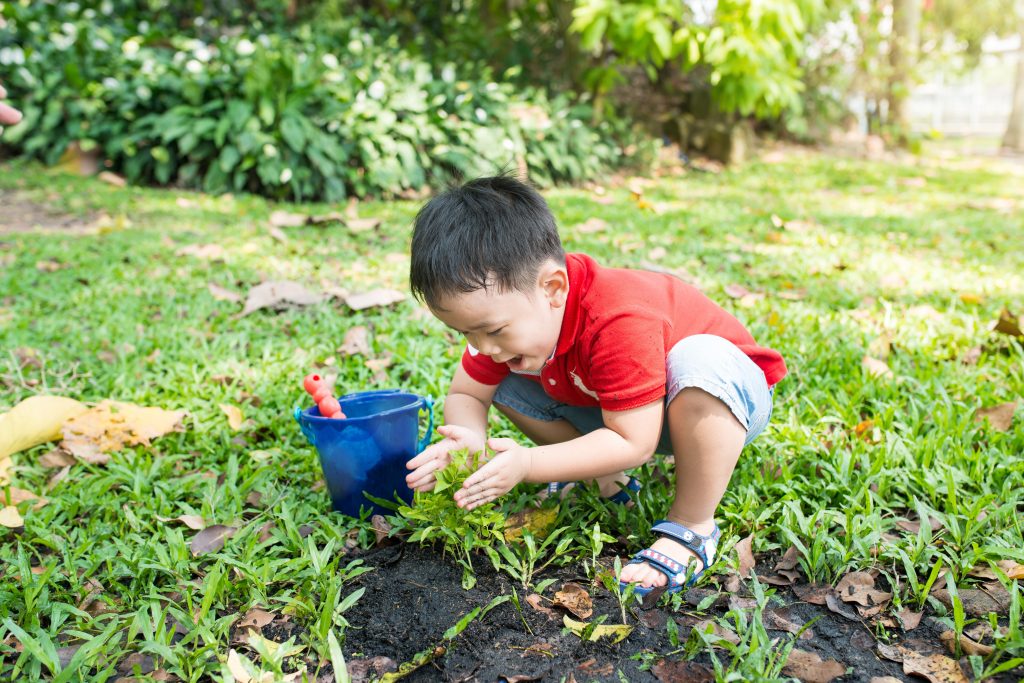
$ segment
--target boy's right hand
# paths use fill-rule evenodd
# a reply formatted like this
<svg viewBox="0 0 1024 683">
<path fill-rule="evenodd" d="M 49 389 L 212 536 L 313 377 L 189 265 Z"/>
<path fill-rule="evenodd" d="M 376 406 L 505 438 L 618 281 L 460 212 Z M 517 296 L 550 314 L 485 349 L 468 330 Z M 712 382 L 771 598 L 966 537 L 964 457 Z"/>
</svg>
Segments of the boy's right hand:
<svg viewBox="0 0 1024 683">
<path fill-rule="evenodd" d="M 442 469 L 451 462 L 451 451 L 467 449 L 473 454 L 484 449 L 484 439 L 480 434 L 468 428 L 457 425 L 444 425 L 437 427 L 437 432 L 446 438 L 431 445 L 407 463 L 407 468 L 413 470 L 406 478 L 407 485 L 415 491 L 431 491 L 436 484 L 435 471 Z"/>
</svg>

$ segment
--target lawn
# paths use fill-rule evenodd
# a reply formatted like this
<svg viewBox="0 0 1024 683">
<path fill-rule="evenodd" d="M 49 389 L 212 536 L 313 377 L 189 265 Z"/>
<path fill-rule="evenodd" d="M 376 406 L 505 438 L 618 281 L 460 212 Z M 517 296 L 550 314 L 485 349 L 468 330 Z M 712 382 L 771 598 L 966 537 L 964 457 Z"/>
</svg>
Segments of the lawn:
<svg viewBox="0 0 1024 683">
<path fill-rule="evenodd" d="M 588 252 L 608 265 L 669 270 L 697 285 L 743 320 L 760 343 L 783 352 L 791 373 L 777 388 L 772 425 L 743 455 L 718 514 L 724 542 L 720 561 L 689 595 L 664 597 L 658 606 L 619 603 L 605 585 L 614 561 L 646 545 L 650 522 L 666 511 L 669 468 L 663 461 L 641 469 L 646 485 L 633 509 L 610 508 L 585 491 L 562 502 L 553 525 L 569 543 L 556 554 L 553 543 L 532 558 L 553 563 L 530 578 L 495 569 L 483 552 L 472 561 L 479 582 L 466 591 L 457 556 L 381 535 L 404 526 L 400 519 L 358 520 L 331 512 L 317 457 L 290 416 L 295 405 L 309 405 L 300 380 L 312 370 L 337 377 L 338 393 L 396 386 L 441 401 L 462 345 L 412 300 L 352 311 L 345 296 L 383 288 L 407 292 L 408 240 L 418 201 L 366 202 L 354 208 L 362 220 L 283 227 L 282 214 L 321 215 L 346 207 L 275 205 L 259 198 L 124 187 L 13 161 L 0 168 L 0 413 L 35 393 L 61 395 L 92 403 L 109 399 L 188 412 L 182 430 L 115 453 L 105 465 L 70 460 L 48 443 L 14 455 L 8 487 L 46 497 L 16 503 L 24 526 L 0 530 L 0 680 L 103 680 L 135 676 L 142 680 L 275 680 L 300 671 L 327 681 L 345 659 L 356 681 L 420 657 L 408 680 L 663 680 L 810 678 L 790 648 L 837 661 L 849 681 L 953 666 L 962 677 L 1020 679 L 1024 637 L 1020 621 L 1024 556 L 1024 419 L 1011 408 L 1024 394 L 1024 343 L 1015 316 L 1024 313 L 1024 164 L 939 154 L 871 161 L 782 148 L 737 171 L 698 170 L 546 191 L 568 250 Z M 555 619 L 527 604 L 532 592 L 546 605 L 569 578 L 584 587 L 596 613 L 582 621 L 633 626 L 625 641 L 584 642 Z M 265 281 L 293 281 L 326 298 L 319 303 L 242 312 L 248 290 Z M 535 491 L 524 486 L 501 502 L 501 516 L 534 509 Z M 220 549 L 192 545 L 202 526 L 233 527 Z M 345 334 L 366 327 L 369 347 L 348 355 Z M 810 639 L 786 631 L 817 616 Z M 512 436 L 508 424 L 494 417 L 494 433 Z"/>
</svg>

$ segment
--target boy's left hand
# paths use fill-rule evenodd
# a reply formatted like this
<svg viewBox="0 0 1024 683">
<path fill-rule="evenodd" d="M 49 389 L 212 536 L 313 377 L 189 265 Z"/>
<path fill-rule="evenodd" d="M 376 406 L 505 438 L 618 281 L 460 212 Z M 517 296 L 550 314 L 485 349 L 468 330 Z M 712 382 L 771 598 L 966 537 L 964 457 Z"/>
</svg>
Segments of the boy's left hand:
<svg viewBox="0 0 1024 683">
<path fill-rule="evenodd" d="M 461 489 L 455 493 L 454 498 L 459 507 L 469 510 L 494 500 L 503 495 L 525 479 L 530 469 L 532 453 L 531 449 L 518 445 L 514 440 L 507 438 L 493 438 L 488 440 L 488 445 L 495 453 L 489 460 L 466 479 Z"/>
</svg>

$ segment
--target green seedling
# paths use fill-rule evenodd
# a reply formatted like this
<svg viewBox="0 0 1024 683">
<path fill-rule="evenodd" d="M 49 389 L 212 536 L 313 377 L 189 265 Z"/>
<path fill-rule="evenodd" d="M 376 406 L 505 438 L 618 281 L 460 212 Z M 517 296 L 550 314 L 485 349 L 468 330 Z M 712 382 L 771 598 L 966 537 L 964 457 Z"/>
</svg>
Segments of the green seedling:
<svg viewBox="0 0 1024 683">
<path fill-rule="evenodd" d="M 412 506 L 401 506 L 398 511 L 405 527 L 412 530 L 409 541 L 424 544 L 440 542 L 446 552 L 450 552 L 464 568 L 462 586 L 468 590 L 476 584 L 476 578 L 472 562 L 474 553 L 481 549 L 490 548 L 492 543 L 503 543 L 504 516 L 493 502 L 468 510 L 459 507 L 453 497 L 454 492 L 460 489 L 465 481 L 481 464 L 482 452 L 471 455 L 466 450 L 451 453 L 452 459 L 449 465 L 436 473 L 436 485 L 432 491 L 415 493 Z"/>
<path fill-rule="evenodd" d="M 502 536 L 495 546 L 486 546 L 485 549 L 495 569 L 506 572 L 513 578 L 519 580 L 523 588 L 528 590 L 532 584 L 535 575 L 556 561 L 564 561 L 566 551 L 574 539 L 566 533 L 568 527 L 560 527 L 546 537 L 538 547 L 534 534 L 527 529 L 523 529 L 520 543 L 514 542 L 508 543 Z"/>
</svg>

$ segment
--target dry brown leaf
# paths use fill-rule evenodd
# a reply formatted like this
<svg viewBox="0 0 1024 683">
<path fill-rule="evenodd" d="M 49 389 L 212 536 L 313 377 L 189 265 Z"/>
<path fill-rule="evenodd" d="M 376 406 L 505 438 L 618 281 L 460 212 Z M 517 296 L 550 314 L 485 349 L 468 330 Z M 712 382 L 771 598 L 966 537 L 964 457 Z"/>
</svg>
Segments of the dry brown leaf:
<svg viewBox="0 0 1024 683">
<path fill-rule="evenodd" d="M 31 506 L 33 510 L 41 508 L 48 503 L 47 499 L 39 495 L 26 490 L 15 487 L 10 487 L 6 489 L 6 494 L 0 488 L 0 502 L 9 505 L 15 505 L 30 500 L 37 501 Z"/>
<path fill-rule="evenodd" d="M 710 683 L 715 680 L 714 673 L 705 667 L 695 662 L 689 661 L 673 661 L 661 659 L 650 670 L 661 683 Z"/>
<path fill-rule="evenodd" d="M 946 630 L 939 635 L 940 639 L 946 647 L 949 652 L 955 656 L 957 655 L 957 648 L 956 643 L 959 639 L 960 648 L 964 654 L 969 656 L 976 655 L 984 657 L 992 654 L 993 650 L 991 646 L 981 644 L 976 642 L 964 634 L 961 634 L 958 639 L 955 633 L 951 630 Z"/>
<path fill-rule="evenodd" d="M 294 305 L 299 306 L 313 305 L 321 302 L 326 298 L 323 294 L 311 292 L 297 283 L 289 281 L 268 281 L 254 287 L 249 290 L 244 309 L 239 313 L 239 317 L 248 315 L 257 310 L 265 308 L 279 309 Z"/>
<path fill-rule="evenodd" d="M 869 356 L 865 356 L 862 360 L 862 366 L 868 374 L 874 377 L 890 377 L 894 374 L 885 362 Z"/>
<path fill-rule="evenodd" d="M 398 666 L 392 659 L 382 656 L 377 656 L 366 659 L 351 659 L 346 662 L 346 667 L 352 683 L 370 683 L 381 679 L 385 674 L 397 671 Z M 331 680 L 335 680 L 332 676 Z"/>
<path fill-rule="evenodd" d="M 874 588 L 874 577 L 867 572 L 850 572 L 841 579 L 834 590 L 844 602 L 854 602 L 860 605 L 870 607 L 886 604 L 892 597 L 892 593 L 881 591 Z"/>
<path fill-rule="evenodd" d="M 102 181 L 117 187 L 125 187 L 127 183 L 126 179 L 122 176 L 110 171 L 102 171 L 98 174 L 97 178 Z"/>
<path fill-rule="evenodd" d="M 883 676 L 881 677 L 872 677 L 868 683 L 903 683 L 900 679 L 890 676 Z"/>
<path fill-rule="evenodd" d="M 546 615 L 550 618 L 557 618 L 558 614 L 550 608 L 546 607 L 543 603 L 544 598 L 540 595 L 536 593 L 533 593 L 526 598 L 526 602 L 537 611 L 538 611 Z"/>
<path fill-rule="evenodd" d="M 830 585 L 806 584 L 797 584 L 792 587 L 793 592 L 801 601 L 817 605 L 826 605 L 826 599 L 829 594 L 834 592 Z"/>
<path fill-rule="evenodd" d="M 223 260 L 225 253 L 224 248 L 217 244 L 197 245 L 188 245 L 177 250 L 176 255 L 190 255 L 201 259 L 214 261 L 215 260 Z"/>
<path fill-rule="evenodd" d="M 668 254 L 667 250 L 663 247 L 659 246 L 651 250 L 648 254 L 648 258 L 653 261 L 657 261 L 663 258 Z"/>
<path fill-rule="evenodd" d="M 829 610 L 849 620 L 859 622 L 860 620 L 857 614 L 847 608 L 843 602 L 841 602 L 834 592 L 829 592 L 825 597 L 825 603 Z"/>
<path fill-rule="evenodd" d="M 775 566 L 775 571 L 784 570 L 793 570 L 798 566 L 800 557 L 798 549 L 792 544 L 785 552 L 783 556 Z"/>
<path fill-rule="evenodd" d="M 247 611 L 237 625 L 238 630 L 254 628 L 259 629 L 271 623 L 277 615 L 262 609 L 254 607 Z"/>
<path fill-rule="evenodd" d="M 901 520 L 896 520 L 896 525 L 902 529 L 911 533 L 917 533 L 920 531 L 921 525 L 919 520 Z M 929 525 L 933 533 L 943 529 L 942 521 L 934 517 L 929 517 L 928 520 Z"/>
<path fill-rule="evenodd" d="M 794 648 L 790 653 L 786 663 L 783 669 L 783 673 L 797 678 L 804 683 L 828 683 L 837 677 L 844 675 L 846 671 L 846 666 L 833 659 L 823 661 L 818 654 Z"/>
<path fill-rule="evenodd" d="M 235 292 L 232 291 L 213 283 L 208 283 L 208 289 L 211 295 L 218 301 L 227 301 L 236 303 L 241 301 L 241 296 Z"/>
<path fill-rule="evenodd" d="M 958 662 L 940 654 L 924 655 L 904 648 L 903 657 L 903 670 L 905 674 L 922 676 L 932 683 L 969 683 L 969 679 L 963 674 Z"/>
<path fill-rule="evenodd" d="M 738 557 L 739 567 L 738 571 L 741 578 L 747 577 L 755 565 L 754 558 L 752 554 L 752 545 L 753 533 L 737 542 L 735 547 Z"/>
<path fill-rule="evenodd" d="M 64 466 L 47 481 L 47 490 L 52 490 L 55 486 L 66 478 L 70 472 L 71 466 Z"/>
<path fill-rule="evenodd" d="M 984 349 L 980 345 L 971 348 L 966 351 L 960 359 L 960 364 L 971 366 L 976 365 L 980 359 Z"/>
<path fill-rule="evenodd" d="M 733 631 L 723 627 L 711 620 L 708 619 L 700 621 L 692 627 L 699 632 L 707 632 L 709 625 L 711 628 L 711 632 L 715 635 L 733 644 L 738 644 L 740 641 L 739 636 Z"/>
<path fill-rule="evenodd" d="M 348 230 L 353 233 L 361 233 L 377 229 L 382 224 L 382 220 L 378 218 L 346 218 L 345 225 Z"/>
<path fill-rule="evenodd" d="M 343 356 L 350 356 L 359 354 L 368 356 L 371 352 L 368 329 L 364 326 L 354 326 L 347 331 L 342 344 L 336 351 Z"/>
<path fill-rule="evenodd" d="M 776 630 L 781 630 L 789 633 L 796 634 L 803 628 L 803 624 L 798 624 L 791 620 L 791 612 L 788 607 L 779 609 L 768 609 L 763 612 L 763 621 L 766 628 Z M 801 633 L 800 639 L 805 640 L 813 639 L 815 634 L 812 629 L 808 628 Z"/>
<path fill-rule="evenodd" d="M 998 431 L 1009 431 L 1018 402 L 1016 400 L 1011 402 L 1005 403 L 989 408 L 980 408 L 976 410 L 974 417 L 975 422 L 980 422 L 987 420 L 992 428 Z"/>
<path fill-rule="evenodd" d="M 173 431 L 182 431 L 181 423 L 186 415 L 185 411 L 170 411 L 154 407 L 144 407 L 128 403 L 104 400 L 97 406 L 66 421 L 63 427 L 64 438 L 60 445 L 76 457 L 91 463 L 101 464 L 110 461 L 109 453 L 117 451 L 126 446 L 139 445 L 149 445 L 151 440 Z"/>
<path fill-rule="evenodd" d="M 724 287 L 724 291 L 729 297 L 737 299 L 752 295 L 754 293 L 752 292 L 742 285 L 734 283 L 733 284 L 729 284 Z"/>
<path fill-rule="evenodd" d="M 237 531 L 236 527 L 217 524 L 208 527 L 200 531 L 193 538 L 190 547 L 194 556 L 217 551 L 223 547 L 227 539 Z"/>
<path fill-rule="evenodd" d="M 159 516 L 159 515 L 155 517 L 160 521 L 165 522 L 172 522 L 177 521 L 185 524 L 188 528 L 199 531 L 205 528 L 206 524 L 205 520 L 200 515 L 182 515 L 172 518 L 167 518 Z"/>
<path fill-rule="evenodd" d="M 608 223 L 603 219 L 592 217 L 583 223 L 576 225 L 574 229 L 578 232 L 584 234 L 600 232 L 607 229 Z"/>
<path fill-rule="evenodd" d="M 376 538 L 376 542 L 378 545 L 390 537 L 390 535 L 392 528 L 383 515 L 376 514 L 371 517 L 371 522 Z"/>
<path fill-rule="evenodd" d="M 6 483 L 8 479 L 8 470 L 12 463 L 10 456 L 25 449 L 60 438 L 64 422 L 88 410 L 85 405 L 72 399 L 62 397 L 41 395 L 27 398 L 17 404 L 9 411 L 0 415 L 0 483 Z"/>
<path fill-rule="evenodd" d="M 278 210 L 271 213 L 270 218 L 271 225 L 277 227 L 298 227 L 306 224 L 307 220 L 307 215 Z"/>
<path fill-rule="evenodd" d="M 1009 595 L 1003 590 L 997 592 L 971 588 L 961 588 L 958 592 L 965 611 L 969 615 L 980 619 L 992 612 L 999 614 L 1005 614 L 1009 608 Z M 952 610 L 953 603 L 949 592 L 945 589 L 933 589 L 930 594 Z"/>
<path fill-rule="evenodd" d="M 908 609 L 904 609 L 896 613 L 896 615 L 902 624 L 904 631 L 908 632 L 918 627 L 924 612 L 914 612 Z"/>
<path fill-rule="evenodd" d="M 229 427 L 234 431 L 238 431 L 242 426 L 244 419 L 242 412 L 237 406 L 226 404 L 219 404 L 220 408 L 228 418 Z"/>
<path fill-rule="evenodd" d="M 556 592 L 552 603 L 553 605 L 562 607 L 581 619 L 585 619 L 591 616 L 593 613 L 592 601 L 590 596 L 584 588 L 577 584 L 570 582 L 563 585 L 562 589 Z"/>
<path fill-rule="evenodd" d="M 71 454 L 56 448 L 41 456 L 38 461 L 39 465 L 46 468 L 58 468 L 74 464 L 77 462 Z"/>
<path fill-rule="evenodd" d="M 1000 313 L 999 319 L 992 327 L 993 331 L 999 332 L 1017 338 L 1024 338 L 1024 331 L 1022 333 L 1020 319 L 1014 314 L 1004 308 Z"/>
<path fill-rule="evenodd" d="M 406 294 L 390 289 L 380 288 L 368 292 L 350 295 L 345 298 L 345 304 L 350 308 L 357 311 L 373 307 L 379 307 L 388 306 L 406 300 Z"/>
<path fill-rule="evenodd" d="M 8 505 L 0 509 L 0 525 L 9 528 L 16 528 L 24 526 L 24 521 L 16 507 L 12 505 Z"/>
</svg>

